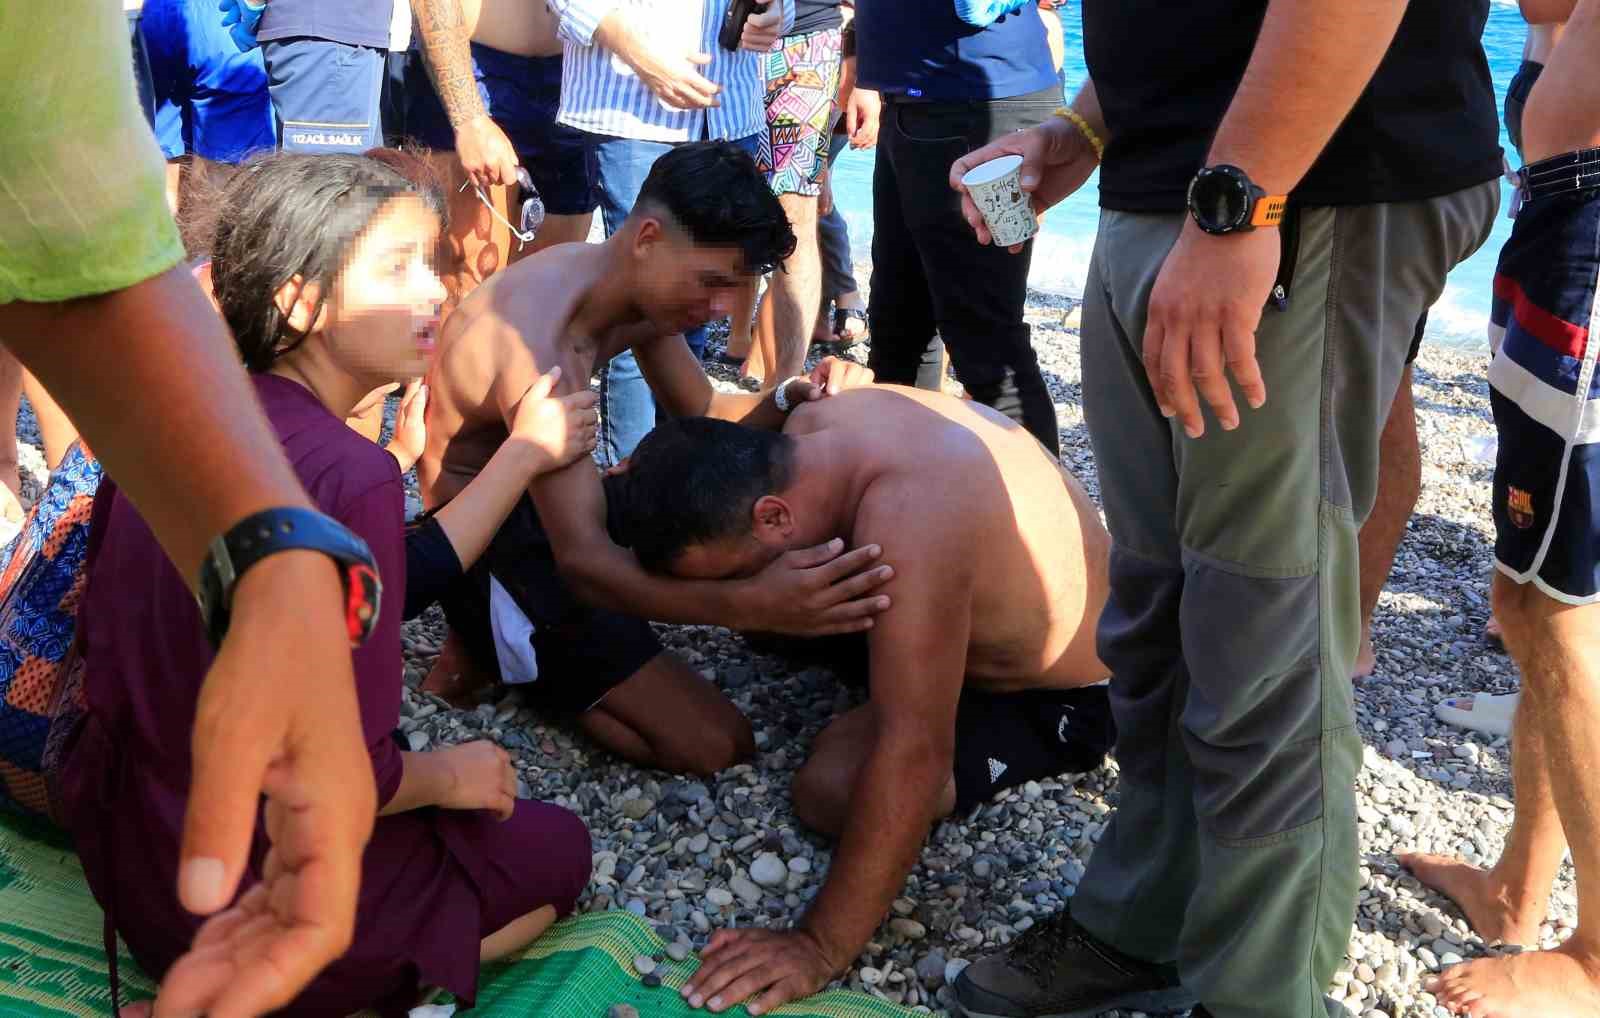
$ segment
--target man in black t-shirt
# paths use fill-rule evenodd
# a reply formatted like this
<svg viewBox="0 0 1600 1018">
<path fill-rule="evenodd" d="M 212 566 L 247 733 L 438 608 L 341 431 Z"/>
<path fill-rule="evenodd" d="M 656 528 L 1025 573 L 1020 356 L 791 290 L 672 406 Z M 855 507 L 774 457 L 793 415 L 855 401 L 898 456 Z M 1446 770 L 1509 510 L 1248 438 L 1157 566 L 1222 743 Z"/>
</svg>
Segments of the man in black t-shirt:
<svg viewBox="0 0 1600 1018">
<path fill-rule="evenodd" d="M 1349 679 L 1358 644 L 1357 528 L 1373 507 L 1379 439 L 1419 318 L 1442 290 L 1447 272 L 1486 240 L 1497 207 L 1500 158 L 1493 91 L 1480 41 L 1489 0 L 1421 0 L 1344 4 L 1299 0 L 1084 0 L 1084 44 L 1091 78 L 1070 108 L 1037 129 L 1003 139 L 954 163 L 951 184 L 976 163 L 1010 152 L 1024 156 L 1022 184 L 1042 210 L 1074 191 L 1100 165 L 1101 217 L 1083 311 L 1083 397 L 1114 547 L 1098 647 L 1112 673 L 1122 799 L 1065 914 L 1049 920 L 999 954 L 966 968 L 954 989 L 968 1018 L 1078 1018 L 1114 1008 L 1154 1011 L 1187 1008 L 1219 1018 L 1313 1018 L 1345 1011 L 1323 995 L 1348 945 L 1359 871 L 1353 781 L 1361 759 Z M 982 241 L 989 236 L 970 200 L 964 209 Z"/>
</svg>

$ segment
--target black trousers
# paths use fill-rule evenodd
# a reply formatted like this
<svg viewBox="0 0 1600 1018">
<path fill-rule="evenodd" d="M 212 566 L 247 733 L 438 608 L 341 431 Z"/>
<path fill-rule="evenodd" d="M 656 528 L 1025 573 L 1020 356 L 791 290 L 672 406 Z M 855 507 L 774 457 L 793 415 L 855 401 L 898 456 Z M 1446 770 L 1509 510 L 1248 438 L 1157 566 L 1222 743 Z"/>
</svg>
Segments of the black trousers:
<svg viewBox="0 0 1600 1018">
<path fill-rule="evenodd" d="M 959 195 L 947 185 L 952 162 L 997 137 L 1043 122 L 1062 101 L 1055 88 L 1015 98 L 954 103 L 907 101 L 886 96 L 875 167 L 873 263 L 869 312 L 872 340 L 870 364 L 880 382 L 939 389 L 940 341 L 948 351 L 957 376 L 971 397 L 1020 422 L 1054 454 L 1060 451 L 1054 406 L 1040 371 L 1023 314 L 1032 242 L 1018 256 L 991 245 L 980 245 L 961 214 Z"/>
</svg>

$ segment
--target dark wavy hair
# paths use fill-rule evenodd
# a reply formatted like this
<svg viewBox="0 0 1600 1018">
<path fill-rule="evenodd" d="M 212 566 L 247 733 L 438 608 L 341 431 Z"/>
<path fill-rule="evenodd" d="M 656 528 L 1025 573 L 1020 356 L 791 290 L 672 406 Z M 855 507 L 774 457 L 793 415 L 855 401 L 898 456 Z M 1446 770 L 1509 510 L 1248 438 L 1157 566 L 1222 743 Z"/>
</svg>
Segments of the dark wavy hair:
<svg viewBox="0 0 1600 1018">
<path fill-rule="evenodd" d="M 765 275 L 793 254 L 797 242 L 782 207 L 752 157 L 737 145 L 724 141 L 681 144 L 659 157 L 653 164 L 636 199 L 635 208 L 664 210 L 698 244 L 737 247 L 741 252 L 745 272 Z"/>
<path fill-rule="evenodd" d="M 751 532 L 753 505 L 762 497 L 786 489 L 793 470 L 793 440 L 786 435 L 710 418 L 692 417 L 666 421 L 647 434 L 630 457 L 628 471 L 605 478 L 608 529 L 619 545 L 632 547 L 642 567 L 653 572 L 665 572 L 689 546 Z"/>
<path fill-rule="evenodd" d="M 314 321 L 329 297 L 354 243 L 388 200 L 407 195 L 419 197 L 444 221 L 447 205 L 419 157 L 395 150 L 380 150 L 367 155 L 269 154 L 246 163 L 228 182 L 215 206 L 216 222 L 209 251 L 213 292 L 248 371 L 264 372 L 274 360 L 306 339 L 290 326 L 274 299 L 279 289 L 297 277 L 320 288 Z"/>
</svg>

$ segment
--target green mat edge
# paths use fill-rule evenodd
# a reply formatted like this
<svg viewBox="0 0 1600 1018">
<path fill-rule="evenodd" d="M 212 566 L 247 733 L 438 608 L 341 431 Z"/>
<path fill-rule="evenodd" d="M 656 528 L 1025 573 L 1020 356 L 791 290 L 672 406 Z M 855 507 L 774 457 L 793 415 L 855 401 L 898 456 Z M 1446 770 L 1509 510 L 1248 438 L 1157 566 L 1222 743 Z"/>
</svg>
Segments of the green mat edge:
<svg viewBox="0 0 1600 1018">
<path fill-rule="evenodd" d="M 7 1018 L 15 1015 L 9 1005 L 26 1001 L 35 1007 L 23 1014 L 40 1018 L 77 1018 L 84 1014 L 106 1014 L 109 1003 L 108 968 L 100 942 L 100 911 L 84 882 L 71 837 L 45 820 L 0 810 L 0 903 L 9 906 L 0 909 L 0 996 L 5 997 Z M 649 998 L 659 1006 L 640 1013 L 647 1016 L 660 1008 L 694 1015 L 676 992 L 700 965 L 694 953 L 683 962 L 661 962 L 662 987 L 645 991 L 633 966 L 634 956 L 660 954 L 667 946 L 648 921 L 621 909 L 573 915 L 559 922 L 514 960 L 486 964 L 480 972 L 477 1007 L 466 1013 L 491 1018 L 511 1018 L 535 1014 L 515 999 L 542 982 L 541 970 L 571 972 L 585 965 L 615 967 L 600 977 L 623 978 L 618 987 L 669 996 Z M 916 1012 L 887 1000 L 848 990 L 834 988 L 768 1013 L 795 1018 L 899 1018 Z M 62 920 L 58 902 L 55 923 L 79 922 L 87 927 L 72 939 L 27 926 L 26 915 L 42 907 L 36 896 L 69 895 L 68 909 L 81 915 Z M 151 997 L 155 987 L 119 943 L 119 968 L 125 1003 Z M 750 1015 L 742 1004 L 721 1013 L 746 1018 Z"/>
</svg>

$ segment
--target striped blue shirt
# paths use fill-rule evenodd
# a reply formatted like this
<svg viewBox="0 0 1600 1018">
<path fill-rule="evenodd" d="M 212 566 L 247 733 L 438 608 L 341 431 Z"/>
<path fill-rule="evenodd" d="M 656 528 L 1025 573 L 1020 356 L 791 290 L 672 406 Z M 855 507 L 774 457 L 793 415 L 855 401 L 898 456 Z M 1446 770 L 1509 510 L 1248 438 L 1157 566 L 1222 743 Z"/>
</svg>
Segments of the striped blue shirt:
<svg viewBox="0 0 1600 1018">
<path fill-rule="evenodd" d="M 765 130 L 763 54 L 742 50 L 730 52 L 718 46 L 717 36 L 730 0 L 549 0 L 549 6 L 559 19 L 558 32 L 564 43 L 562 94 L 558 122 L 587 132 L 622 138 L 673 143 L 706 138 L 736 140 Z M 712 61 L 698 72 L 720 88 L 719 105 L 703 110 L 681 110 L 664 105 L 621 57 L 594 42 L 594 34 L 605 17 L 615 11 L 625 12 L 631 23 L 658 52 L 707 53 Z M 786 34 L 794 24 L 794 0 L 772 0 L 782 7 L 780 34 Z"/>
</svg>

